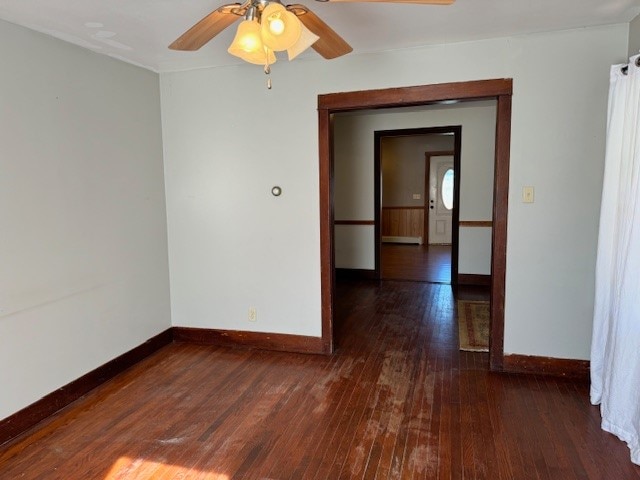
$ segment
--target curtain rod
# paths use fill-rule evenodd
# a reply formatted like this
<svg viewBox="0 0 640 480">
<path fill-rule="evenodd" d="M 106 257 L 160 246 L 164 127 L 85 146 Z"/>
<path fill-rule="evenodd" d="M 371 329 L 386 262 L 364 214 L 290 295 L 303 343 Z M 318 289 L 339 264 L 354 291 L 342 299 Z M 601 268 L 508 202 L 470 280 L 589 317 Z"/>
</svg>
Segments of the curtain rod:
<svg viewBox="0 0 640 480">
<path fill-rule="evenodd" d="M 628 73 L 629 64 L 625 65 L 621 68 L 621 70 L 622 74 L 627 75 Z M 638 56 L 635 61 L 635 65 L 638 67 L 640 67 L 640 56 Z"/>
</svg>

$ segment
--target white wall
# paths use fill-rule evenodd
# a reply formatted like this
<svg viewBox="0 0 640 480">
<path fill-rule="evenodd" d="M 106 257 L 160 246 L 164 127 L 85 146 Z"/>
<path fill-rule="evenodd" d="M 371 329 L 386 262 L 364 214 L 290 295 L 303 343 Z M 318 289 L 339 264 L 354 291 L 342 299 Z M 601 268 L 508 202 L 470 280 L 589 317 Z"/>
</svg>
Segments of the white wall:
<svg viewBox="0 0 640 480">
<path fill-rule="evenodd" d="M 596 239 L 602 176 L 609 64 L 622 61 L 627 49 L 628 25 L 616 25 L 371 54 L 354 54 L 334 61 L 299 59 L 289 64 L 282 60 L 272 67 L 274 88 L 267 91 L 263 71 L 252 64 L 161 75 L 161 86 L 172 293 L 172 314 L 175 325 L 254 330 L 321 335 L 320 287 L 317 94 L 324 93 L 506 77 L 514 78 L 506 299 L 505 352 L 571 358 L 589 358 Z M 523 185 L 536 186 L 536 204 L 520 204 Z M 246 321 L 248 306 L 258 307 L 258 323 L 252 324 Z M 278 183 L 285 193 L 279 198 L 271 197 L 269 188 Z"/>
<path fill-rule="evenodd" d="M 334 225 L 334 232 L 335 256 L 335 268 L 375 270 L 375 256 L 371 254 L 375 249 L 375 236 L 374 227 L 369 225 Z"/>
<path fill-rule="evenodd" d="M 637 55 L 640 51 L 640 14 L 631 21 L 629 25 L 628 48 L 628 55 L 631 56 Z"/>
<path fill-rule="evenodd" d="M 167 256 L 158 75 L 4 22 L 0 22 L 0 57 L 3 63 L 0 81 L 0 315 L 0 419 L 7 416 L 170 327 Z"/>
<path fill-rule="evenodd" d="M 470 220 L 483 221 L 492 219 L 494 155 L 495 149 L 496 101 L 492 100 L 415 108 L 369 111 L 360 113 L 336 114 L 334 120 L 335 218 L 339 220 L 372 220 L 374 216 L 374 131 L 461 125 L 460 198 L 460 220 Z M 375 262 L 375 236 L 374 227 L 340 226 L 341 233 L 335 240 L 336 266 L 343 268 L 373 269 Z M 490 235 L 464 232 L 470 228 L 460 228 L 458 268 L 460 274 L 490 274 L 491 244 Z M 422 150 L 422 170 L 418 182 L 424 184 L 424 150 Z M 368 233 L 372 238 L 363 239 L 362 228 L 368 228 Z M 347 255 L 357 250 L 358 263 Z M 359 245 L 354 235 L 361 239 Z M 424 205 L 421 199 L 417 204 Z"/>
</svg>

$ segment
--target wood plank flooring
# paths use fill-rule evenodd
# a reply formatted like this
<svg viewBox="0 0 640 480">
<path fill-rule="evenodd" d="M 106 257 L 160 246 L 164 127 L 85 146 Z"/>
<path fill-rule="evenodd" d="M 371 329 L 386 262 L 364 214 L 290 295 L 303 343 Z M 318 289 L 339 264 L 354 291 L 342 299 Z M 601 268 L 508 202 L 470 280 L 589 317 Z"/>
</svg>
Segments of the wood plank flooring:
<svg viewBox="0 0 640 480">
<path fill-rule="evenodd" d="M 381 278 L 388 280 L 407 280 L 451 284 L 451 245 L 418 245 L 383 243 L 381 247 Z"/>
<path fill-rule="evenodd" d="M 454 301 L 451 286 L 407 282 L 349 283 L 338 285 L 338 350 L 332 357 L 176 344 L 169 346 L 84 397 L 24 437 L 0 449 L 0 479 L 16 479 L 375 479 L 640 479 L 640 469 L 632 465 L 625 444 L 599 429 L 599 411 L 588 403 L 588 385 L 561 379 L 487 373 L 487 354 L 458 352 Z"/>
</svg>

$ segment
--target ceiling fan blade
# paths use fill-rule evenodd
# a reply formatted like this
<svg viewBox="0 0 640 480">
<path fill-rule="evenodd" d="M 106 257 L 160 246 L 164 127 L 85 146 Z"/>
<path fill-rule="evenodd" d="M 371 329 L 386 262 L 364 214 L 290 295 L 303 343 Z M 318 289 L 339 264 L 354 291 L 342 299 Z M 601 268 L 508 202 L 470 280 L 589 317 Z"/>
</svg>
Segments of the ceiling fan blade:
<svg viewBox="0 0 640 480">
<path fill-rule="evenodd" d="M 171 44 L 169 48 L 175 50 L 194 51 L 199 49 L 221 32 L 236 21 L 240 16 L 234 11 L 242 6 L 239 4 L 231 4 L 222 6 L 206 16 Z"/>
<path fill-rule="evenodd" d="M 296 4 L 287 6 L 287 9 L 293 12 L 305 26 L 319 38 L 312 46 L 313 49 L 326 59 L 331 59 L 339 57 L 349 53 L 354 49 L 330 27 L 304 5 Z"/>
<path fill-rule="evenodd" d="M 397 3 L 418 4 L 441 5 L 448 5 L 452 4 L 456 0 L 317 0 L 320 1 L 328 1 L 332 3 L 337 2 L 358 2 L 381 3 Z"/>
</svg>

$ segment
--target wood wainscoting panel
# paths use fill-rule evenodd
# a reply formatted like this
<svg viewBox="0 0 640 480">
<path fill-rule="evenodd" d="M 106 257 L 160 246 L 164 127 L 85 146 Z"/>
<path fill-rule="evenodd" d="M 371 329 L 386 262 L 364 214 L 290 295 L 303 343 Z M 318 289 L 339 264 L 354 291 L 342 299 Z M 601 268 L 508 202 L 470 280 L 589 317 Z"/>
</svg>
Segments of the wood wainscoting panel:
<svg viewBox="0 0 640 480">
<path fill-rule="evenodd" d="M 298 353 L 308 353 L 317 354 L 328 353 L 323 347 L 322 337 L 318 337 L 273 333 L 227 330 L 184 327 L 173 327 L 173 338 L 175 342 L 209 345 L 251 348 Z"/>
<path fill-rule="evenodd" d="M 169 328 L 138 346 L 80 377 L 10 416 L 0 421 L 0 445 L 19 435 L 78 399 L 90 391 L 126 370 L 163 347 L 172 343 L 173 339 L 172 328 Z"/>
<path fill-rule="evenodd" d="M 503 356 L 503 371 L 509 373 L 522 373 L 546 375 L 556 376 L 577 379 L 589 380 L 590 374 L 590 362 L 587 360 L 564 359 L 547 357 L 511 354 Z"/>
<path fill-rule="evenodd" d="M 382 231 L 382 236 L 399 237 L 420 237 L 425 238 L 424 233 L 424 206 L 412 207 L 402 207 L 382 207 L 381 227 Z"/>
</svg>

